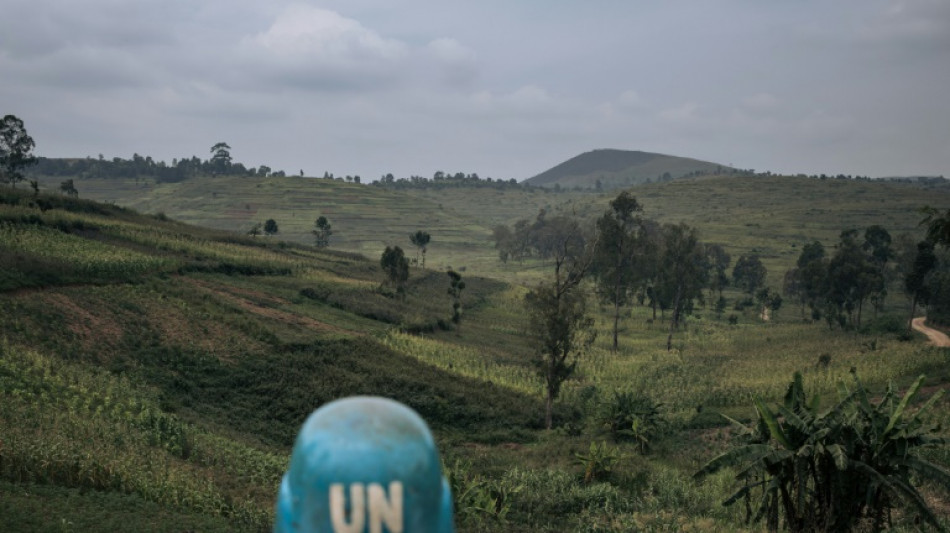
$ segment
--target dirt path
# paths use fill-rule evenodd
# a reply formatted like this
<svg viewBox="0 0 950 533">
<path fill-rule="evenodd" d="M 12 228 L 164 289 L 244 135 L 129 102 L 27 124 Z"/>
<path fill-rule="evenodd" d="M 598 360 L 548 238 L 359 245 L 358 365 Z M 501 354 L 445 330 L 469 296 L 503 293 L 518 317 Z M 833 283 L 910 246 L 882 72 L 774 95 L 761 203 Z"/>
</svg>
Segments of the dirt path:
<svg viewBox="0 0 950 533">
<path fill-rule="evenodd" d="M 935 346 L 940 347 L 950 347 L 950 338 L 944 333 L 928 327 L 925 324 L 926 317 L 920 317 L 912 319 L 912 325 L 913 329 L 926 335 Z"/>
</svg>

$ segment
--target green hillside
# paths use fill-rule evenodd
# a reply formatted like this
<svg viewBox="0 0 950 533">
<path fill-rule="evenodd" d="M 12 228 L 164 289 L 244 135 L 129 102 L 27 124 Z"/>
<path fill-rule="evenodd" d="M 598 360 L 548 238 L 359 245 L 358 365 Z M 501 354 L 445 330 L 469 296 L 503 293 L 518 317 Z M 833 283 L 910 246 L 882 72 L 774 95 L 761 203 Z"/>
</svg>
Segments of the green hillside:
<svg viewBox="0 0 950 533">
<path fill-rule="evenodd" d="M 928 396 L 950 383 L 947 352 L 904 333 L 905 300 L 895 287 L 880 316 L 859 332 L 803 322 L 795 305 L 783 306 L 766 323 L 753 312 L 735 311 L 735 323 L 700 307 L 667 351 L 668 318 L 637 304 L 625 310 L 618 352 L 610 351 L 610 312 L 590 299 L 598 337 L 556 402 L 555 431 L 542 430 L 544 395 L 526 332 L 521 283 L 550 274 L 544 261 L 500 264 L 487 236 L 492 225 L 534 216 L 539 208 L 591 217 L 602 214 L 610 195 L 474 190 L 395 192 L 327 180 L 208 178 L 170 185 L 126 181 L 77 181 L 80 196 L 100 195 L 116 205 L 0 187 L 0 409 L 0 530 L 81 531 L 122 528 L 149 531 L 268 531 L 278 482 L 299 425 L 311 410 L 332 399 L 354 394 L 381 394 L 411 405 L 432 425 L 455 491 L 459 531 L 521 531 L 748 530 L 741 507 L 720 505 L 736 490 L 729 471 L 696 482 L 696 468 L 739 440 L 717 412 L 748 422 L 754 417 L 753 399 L 780 402 L 794 372 L 803 372 L 806 388 L 830 406 L 840 383 L 853 383 L 854 372 L 877 394 L 892 380 L 901 388 L 923 373 Z M 773 178 L 717 178 L 635 188 L 648 217 L 697 225 L 704 241 L 723 242 L 733 253 L 760 250 L 773 272 L 795 260 L 795 246 L 816 237 L 831 245 L 840 229 L 880 222 L 894 233 L 917 230 L 917 206 L 945 204 L 943 193 L 904 185 Z M 404 298 L 385 285 L 376 250 L 316 249 L 308 245 L 311 221 L 331 207 L 345 222 L 327 214 L 340 231 L 399 236 L 430 219 L 433 238 L 426 269 L 412 268 Z M 658 425 L 632 439 L 606 429 L 605 419 L 628 398 L 645 399 L 657 408 Z M 477 257 L 462 274 L 466 283 L 461 328 L 452 324 L 445 263 Z M 274 217 L 282 228 L 276 238 L 243 236 L 246 223 Z M 945 396 L 934 405 L 933 422 L 950 423 L 950 406 Z M 936 463 L 950 466 L 950 451 L 945 446 L 927 452 Z M 219 229 L 184 224 L 188 217 L 214 219 Z M 927 501 L 945 501 L 940 487 L 924 487 Z M 913 527 L 913 516 L 894 514 L 897 525 Z M 133 205 L 168 216 L 143 215 L 121 206 Z M 259 198 L 254 216 L 243 215 L 252 198 Z M 946 524 L 946 508 L 934 505 Z"/>
<path fill-rule="evenodd" d="M 608 190 L 657 181 L 666 181 L 690 175 L 724 174 L 731 173 L 735 170 L 725 165 L 693 159 L 648 152 L 611 149 L 598 149 L 578 155 L 543 172 L 526 180 L 527 184 L 540 187 L 580 188 L 585 189 L 597 187 Z"/>
<path fill-rule="evenodd" d="M 290 177 L 284 178 L 204 177 L 171 184 L 142 179 L 85 179 L 75 181 L 81 197 L 119 205 L 201 226 L 242 233 L 272 217 L 281 229 L 273 239 L 303 244 L 313 244 L 312 228 L 317 217 L 326 216 L 334 227 L 330 247 L 377 259 L 386 245 L 401 245 L 412 258 L 416 255 L 408 235 L 422 228 L 433 235 L 426 258 L 428 267 L 441 270 L 450 267 L 478 274 L 512 280 L 531 280 L 534 276 L 521 265 L 504 265 L 499 261 L 490 238 L 493 226 L 533 217 L 542 209 L 593 218 L 600 216 L 615 193 L 557 192 L 542 188 L 504 189 L 454 187 L 413 189 L 397 191 L 333 180 Z M 759 253 L 773 272 L 783 272 L 792 265 L 802 244 L 818 238 L 827 246 L 834 245 L 841 230 L 880 224 L 896 236 L 902 233 L 919 234 L 919 207 L 950 203 L 950 189 L 889 182 L 783 177 L 721 176 L 642 185 L 630 189 L 644 207 L 644 216 L 663 222 L 685 222 L 698 228 L 704 241 L 721 243 L 734 258 L 746 253 Z M 778 284 L 781 275 L 771 278 Z"/>
</svg>

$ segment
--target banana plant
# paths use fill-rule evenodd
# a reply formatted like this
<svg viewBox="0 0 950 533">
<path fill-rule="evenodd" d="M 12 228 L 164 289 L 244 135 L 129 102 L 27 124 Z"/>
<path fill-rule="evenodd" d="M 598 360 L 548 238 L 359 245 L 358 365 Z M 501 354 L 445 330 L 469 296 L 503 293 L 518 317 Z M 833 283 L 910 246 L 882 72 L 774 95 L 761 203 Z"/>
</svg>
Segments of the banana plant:
<svg viewBox="0 0 950 533">
<path fill-rule="evenodd" d="M 919 449 L 945 445 L 947 441 L 937 433 L 939 428 L 925 423 L 922 417 L 942 395 L 941 390 L 912 414 L 907 410 L 922 385 L 925 376 L 920 376 L 902 397 L 891 384 L 876 404 L 871 401 L 867 390 L 856 376 L 854 391 L 843 385 L 839 386 L 839 402 L 821 413 L 817 396 L 807 399 L 800 373 L 796 373 L 783 401 L 774 411 L 758 398 L 754 402 L 758 419 L 752 428 L 730 419 L 746 442 L 709 461 L 695 476 L 699 478 L 726 468 L 735 469 L 741 486 L 723 505 L 745 501 L 748 519 L 755 523 L 764 519 L 769 530 L 776 531 L 782 526 L 791 531 L 846 531 L 863 524 L 877 530 L 890 524 L 892 507 L 905 507 L 937 529 L 942 527 L 912 482 L 918 479 L 936 481 L 937 486 L 950 487 L 950 471 L 919 457 Z"/>
</svg>

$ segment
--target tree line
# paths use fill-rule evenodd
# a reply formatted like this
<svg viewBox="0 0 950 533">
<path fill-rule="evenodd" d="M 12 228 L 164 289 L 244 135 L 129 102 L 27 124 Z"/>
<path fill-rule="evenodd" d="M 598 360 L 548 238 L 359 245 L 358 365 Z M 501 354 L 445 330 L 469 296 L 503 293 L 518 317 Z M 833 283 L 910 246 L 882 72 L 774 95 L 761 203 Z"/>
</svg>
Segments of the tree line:
<svg viewBox="0 0 950 533">
<path fill-rule="evenodd" d="M 151 178 L 159 182 L 177 182 L 198 176 L 211 176 L 282 177 L 287 175 L 282 171 L 273 171 L 269 166 L 247 167 L 239 162 L 232 162 L 230 154 L 214 153 L 210 158 L 203 160 L 196 156 L 175 158 L 170 165 L 163 161 L 156 161 L 150 156 L 145 156 L 135 153 L 130 159 L 117 158 L 107 159 L 100 154 L 98 158 L 89 157 L 77 159 L 68 159 L 39 157 L 36 164 L 31 170 L 31 175 L 59 177 L 75 177 L 79 179 L 100 178 L 109 179 L 130 178 Z"/>
<path fill-rule="evenodd" d="M 945 249 L 948 239 L 940 236 L 940 224 L 946 224 L 947 214 L 940 215 L 936 210 L 927 209 L 922 225 L 927 226 L 927 235 L 920 242 L 906 235 L 894 240 L 886 229 L 878 225 L 869 226 L 863 233 L 853 229 L 842 231 L 832 254 L 827 251 L 820 241 L 814 241 L 804 246 L 794 267 L 785 274 L 784 292 L 800 305 L 802 317 L 806 318 L 806 305 L 813 320 L 824 320 L 829 327 L 860 328 L 869 308 L 876 316 L 882 309 L 889 290 L 896 285 L 909 299 L 908 330 L 919 305 L 927 306 L 928 319 L 935 323 L 950 324 L 950 259 L 945 250 L 937 249 L 942 244 Z"/>
<path fill-rule="evenodd" d="M 412 175 L 408 178 L 396 178 L 391 172 L 380 177 L 378 181 L 371 183 L 375 186 L 394 189 L 436 189 L 466 187 L 472 187 L 495 188 L 499 189 L 529 187 L 529 185 L 519 183 L 514 178 L 507 180 L 489 178 L 482 178 L 476 173 L 467 174 L 462 172 L 457 172 L 453 174 L 436 170 L 431 179 L 416 175 Z"/>
</svg>

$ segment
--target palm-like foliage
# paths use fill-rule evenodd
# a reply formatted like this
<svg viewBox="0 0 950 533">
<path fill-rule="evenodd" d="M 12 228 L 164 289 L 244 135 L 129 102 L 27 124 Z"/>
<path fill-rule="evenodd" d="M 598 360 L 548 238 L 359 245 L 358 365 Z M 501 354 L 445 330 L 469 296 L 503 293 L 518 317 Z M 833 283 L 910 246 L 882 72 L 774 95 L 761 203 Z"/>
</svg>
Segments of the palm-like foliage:
<svg viewBox="0 0 950 533">
<path fill-rule="evenodd" d="M 695 475 L 701 477 L 728 467 L 737 469 L 736 479 L 743 485 L 724 505 L 745 501 L 749 519 L 753 521 L 765 519 L 768 529 L 775 531 L 783 524 L 790 531 L 846 531 L 863 522 L 877 530 L 890 523 L 892 507 L 904 507 L 915 512 L 925 521 L 940 529 L 940 523 L 911 481 L 918 479 L 929 479 L 944 487 L 950 487 L 950 472 L 921 458 L 915 451 L 925 447 L 943 445 L 946 441 L 936 434 L 939 429 L 924 422 L 921 417 L 943 393 L 939 391 L 919 409 L 910 413 L 908 406 L 920 389 L 924 376 L 919 377 L 902 397 L 890 384 L 878 403 L 871 402 L 866 387 L 854 376 L 854 390 L 840 385 L 838 403 L 826 412 L 819 412 L 817 396 L 807 400 L 800 374 L 796 373 L 782 404 L 774 412 L 759 399 L 755 403 L 758 419 L 755 427 L 749 428 L 733 421 L 743 429 L 747 443 L 713 459 Z M 753 501 L 757 495 L 759 504 L 753 509 Z"/>
</svg>

